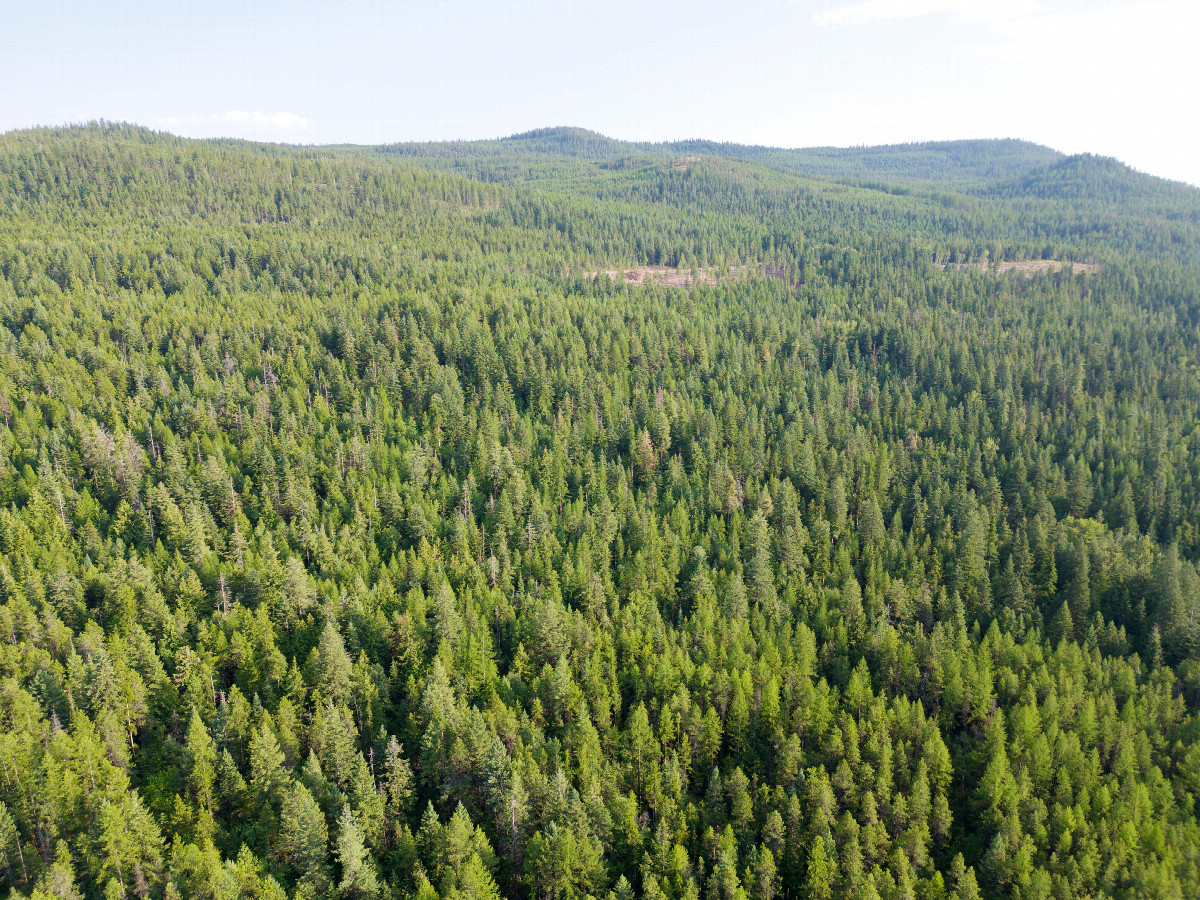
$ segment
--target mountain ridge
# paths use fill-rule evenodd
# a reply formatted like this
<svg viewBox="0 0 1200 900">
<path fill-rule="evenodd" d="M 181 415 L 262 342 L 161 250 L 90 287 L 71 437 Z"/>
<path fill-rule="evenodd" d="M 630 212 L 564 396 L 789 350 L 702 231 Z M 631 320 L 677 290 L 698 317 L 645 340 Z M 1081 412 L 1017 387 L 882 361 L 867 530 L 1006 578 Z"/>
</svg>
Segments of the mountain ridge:
<svg viewBox="0 0 1200 900">
<path fill-rule="evenodd" d="M 1032 142 L 1009 138 L 917 142 L 847 147 L 822 146 L 790 148 L 716 141 L 698 138 L 658 142 L 621 141 L 584 128 L 565 126 L 526 131 L 498 139 L 472 141 L 404 142 L 377 146 L 380 153 L 410 156 L 447 156 L 462 157 L 503 156 L 511 152 L 568 157 L 592 161 L 613 160 L 627 155 L 669 158 L 684 154 L 697 154 L 753 161 L 797 171 L 833 177 L 876 177 L 886 172 L 907 179 L 934 179 L 946 173 L 934 170 L 933 163 L 940 159 L 947 168 L 961 169 L 960 178 L 979 177 L 1005 172 L 1023 171 L 1064 157 L 1058 151 Z M 897 165 L 902 159 L 921 157 L 924 167 L 909 173 Z M 1001 160 L 982 167 L 977 158 L 990 152 L 1001 151 Z"/>
<path fill-rule="evenodd" d="M 121 134 L 144 143 L 195 142 L 211 146 L 255 148 L 258 152 L 359 153 L 422 160 L 464 161 L 529 156 L 609 164 L 629 160 L 675 160 L 686 154 L 750 162 L 821 178 L 900 183 L 952 183 L 972 193 L 984 190 L 1009 196 L 1069 197 L 1083 190 L 1065 185 L 1074 177 L 1095 179 L 1099 173 L 1127 182 L 1117 192 L 1122 195 L 1140 191 L 1160 194 L 1174 190 L 1200 191 L 1196 186 L 1136 169 L 1114 157 L 1089 152 L 1067 154 L 1046 145 L 1019 138 L 973 138 L 839 146 L 782 147 L 691 138 L 666 141 L 626 141 L 580 126 L 555 126 L 533 129 L 497 138 L 436 141 L 403 141 L 380 144 L 301 144 L 262 142 L 229 137 L 191 138 L 133 123 L 98 120 L 80 124 L 14 129 L 0 133 L 0 141 L 37 135 L 48 138 L 97 129 L 106 134 Z"/>
</svg>

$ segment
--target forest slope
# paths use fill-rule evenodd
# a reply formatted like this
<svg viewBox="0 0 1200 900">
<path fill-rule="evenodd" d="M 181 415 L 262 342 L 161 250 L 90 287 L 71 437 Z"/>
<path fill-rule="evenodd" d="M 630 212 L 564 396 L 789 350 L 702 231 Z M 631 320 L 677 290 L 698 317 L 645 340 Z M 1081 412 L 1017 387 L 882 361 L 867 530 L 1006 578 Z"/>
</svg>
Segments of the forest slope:
<svg viewBox="0 0 1200 900">
<path fill-rule="evenodd" d="M 812 175 L 864 179 L 960 181 L 1018 175 L 1059 160 L 1062 155 L 1049 148 L 1019 140 L 970 140 L 853 148 L 818 147 L 794 150 L 697 140 L 656 143 L 620 141 L 580 128 L 546 128 L 495 140 L 392 144 L 377 148 L 381 154 L 426 158 L 519 157 L 536 156 L 567 157 L 595 162 L 606 162 L 639 157 L 674 159 L 693 154 L 756 162 Z"/>
<path fill-rule="evenodd" d="M 979 145 L 943 166 L 928 145 L 831 156 L 878 183 L 839 183 L 735 152 L 625 156 L 594 135 L 530 134 L 491 158 L 431 146 L 411 153 L 190 141 L 128 127 L 98 125 L 0 135 L 0 879 L 37 900 L 568 898 L 1182 898 L 1200 895 L 1200 430 L 1200 203 L 1196 190 L 1027 146 Z M 654 265 L 736 274 L 636 285 L 592 273 Z M 1094 263 L 1086 269 L 957 265 L 1043 258 Z"/>
</svg>

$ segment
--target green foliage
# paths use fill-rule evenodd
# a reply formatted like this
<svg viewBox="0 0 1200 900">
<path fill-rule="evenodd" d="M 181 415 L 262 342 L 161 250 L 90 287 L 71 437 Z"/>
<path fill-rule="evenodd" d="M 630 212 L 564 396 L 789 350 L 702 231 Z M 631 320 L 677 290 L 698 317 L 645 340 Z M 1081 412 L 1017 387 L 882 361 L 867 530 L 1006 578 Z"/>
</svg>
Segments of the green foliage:
<svg viewBox="0 0 1200 900">
<path fill-rule="evenodd" d="M 1200 895 L 1200 571 L 1200 202 L 1195 191 L 1015 142 L 790 153 L 713 145 L 623 145 L 583 132 L 552 130 L 479 145 L 314 150 L 185 140 L 105 124 L 0 137 L 0 873 L 16 896 L 72 900 L 227 897 L 378 900 L 453 898 L 877 898 L 1180 897 Z M 698 270 L 683 286 L 628 284 L 600 273 L 640 264 Z M 1101 268 L 1010 273 L 997 263 L 1055 257 Z"/>
</svg>

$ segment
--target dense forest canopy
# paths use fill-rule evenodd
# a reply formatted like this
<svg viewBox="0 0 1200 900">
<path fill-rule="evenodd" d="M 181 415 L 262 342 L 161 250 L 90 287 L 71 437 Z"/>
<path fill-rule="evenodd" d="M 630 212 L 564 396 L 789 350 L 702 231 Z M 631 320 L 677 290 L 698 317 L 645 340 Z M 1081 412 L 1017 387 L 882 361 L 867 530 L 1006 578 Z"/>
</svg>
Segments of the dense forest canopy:
<svg viewBox="0 0 1200 900">
<path fill-rule="evenodd" d="M 849 148 L 813 148 L 793 150 L 695 140 L 659 143 L 623 142 L 579 128 L 545 128 L 493 141 L 472 141 L 392 144 L 377 148 L 380 153 L 435 159 L 448 159 L 478 156 L 555 156 L 600 161 L 640 156 L 671 159 L 689 153 L 760 162 L 815 175 L 842 177 L 956 181 L 1021 174 L 1061 159 L 1062 155 L 1050 148 L 1018 140 L 976 140 Z"/>
<path fill-rule="evenodd" d="M 0 135 L 0 871 L 15 900 L 576 898 L 678 900 L 1183 898 L 1200 896 L 1200 191 L 1135 173 L 1113 161 L 1006 141 L 787 152 L 719 144 L 637 145 L 558 128 L 493 142 L 373 148 L 299 148 L 194 140 L 101 123 Z M 691 276 L 632 285 L 619 273 L 665 267 Z"/>
</svg>

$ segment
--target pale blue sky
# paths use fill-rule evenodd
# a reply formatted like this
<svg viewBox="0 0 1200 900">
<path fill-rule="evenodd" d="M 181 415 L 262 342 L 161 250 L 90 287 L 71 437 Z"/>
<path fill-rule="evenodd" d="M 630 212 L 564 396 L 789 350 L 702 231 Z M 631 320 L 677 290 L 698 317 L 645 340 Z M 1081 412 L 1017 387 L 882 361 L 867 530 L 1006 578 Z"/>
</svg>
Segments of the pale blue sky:
<svg viewBox="0 0 1200 900">
<path fill-rule="evenodd" d="M 661 140 L 695 137 L 784 146 L 845 145 L 976 137 L 1022 137 L 1069 151 L 1111 154 L 1144 171 L 1200 184 L 1200 4 L 1192 0 L 863 0 L 743 0 L 739 3 L 563 0 L 396 2 L 228 2 L 0 0 L 0 130 L 107 117 L 197 137 L 222 135 L 298 143 L 356 142 L 495 137 L 546 125 L 578 125 L 624 139 Z"/>
</svg>

